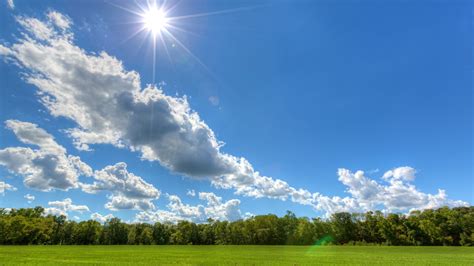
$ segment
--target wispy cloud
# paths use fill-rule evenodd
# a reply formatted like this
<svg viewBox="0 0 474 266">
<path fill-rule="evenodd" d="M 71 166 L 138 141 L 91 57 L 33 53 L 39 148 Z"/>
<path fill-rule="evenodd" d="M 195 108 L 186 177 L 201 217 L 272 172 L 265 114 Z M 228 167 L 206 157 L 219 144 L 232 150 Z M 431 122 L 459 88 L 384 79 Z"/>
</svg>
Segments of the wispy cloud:
<svg viewBox="0 0 474 266">
<path fill-rule="evenodd" d="M 15 187 L 14 186 L 2 181 L 0 181 L 0 194 L 3 195 L 5 194 L 5 191 L 15 191 L 18 189 Z"/>
<path fill-rule="evenodd" d="M 7 0 L 7 4 L 8 8 L 10 8 L 12 11 L 15 7 L 15 5 L 13 0 Z"/>
<path fill-rule="evenodd" d="M 195 190 L 191 189 L 193 190 L 188 190 L 186 194 L 187 195 L 193 197 L 196 195 Z"/>
<path fill-rule="evenodd" d="M 28 203 L 32 203 L 35 199 L 35 196 L 30 194 L 26 194 L 24 197 L 27 201 Z"/>
</svg>

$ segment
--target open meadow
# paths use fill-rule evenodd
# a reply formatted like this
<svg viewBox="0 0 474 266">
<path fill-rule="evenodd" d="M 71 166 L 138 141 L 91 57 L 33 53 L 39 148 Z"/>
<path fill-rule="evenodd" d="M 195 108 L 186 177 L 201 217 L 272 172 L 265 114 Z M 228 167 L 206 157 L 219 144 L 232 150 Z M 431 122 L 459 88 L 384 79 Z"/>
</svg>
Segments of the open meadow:
<svg viewBox="0 0 474 266">
<path fill-rule="evenodd" d="M 474 248 L 464 247 L 416 247 L 340 246 L 191 246 L 175 246 L 170 245 L 166 246 L 0 246 L 0 265 L 58 265 L 63 264 L 68 265 L 87 264 L 110 265 L 230 265 L 366 265 L 474 265 Z"/>
</svg>

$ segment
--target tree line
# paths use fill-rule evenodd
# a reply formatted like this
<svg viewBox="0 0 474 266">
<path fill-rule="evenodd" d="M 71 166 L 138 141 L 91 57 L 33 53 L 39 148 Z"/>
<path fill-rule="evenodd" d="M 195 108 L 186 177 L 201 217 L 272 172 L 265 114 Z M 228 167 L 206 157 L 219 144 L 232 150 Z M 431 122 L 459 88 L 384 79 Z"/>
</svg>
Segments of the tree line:
<svg viewBox="0 0 474 266">
<path fill-rule="evenodd" d="M 181 221 L 175 224 L 169 223 L 134 223 L 128 224 L 115 217 L 102 224 L 94 220 L 77 222 L 69 220 L 64 216 L 45 215 L 43 207 L 15 209 L 0 209 L 0 245 L 117 245 L 157 245 L 172 244 L 189 245 L 298 245 L 330 244 L 339 245 L 428 245 L 463 246 L 474 246 L 474 206 L 468 207 L 430 209 L 422 211 L 413 211 L 408 215 L 393 213 L 384 215 L 381 211 L 353 214 L 345 212 L 335 213 L 329 219 L 297 217 L 291 211 L 282 217 L 271 214 L 255 216 L 251 218 L 232 222 L 226 221 L 216 221 L 209 219 L 207 223 L 198 224 L 187 221 Z"/>
</svg>

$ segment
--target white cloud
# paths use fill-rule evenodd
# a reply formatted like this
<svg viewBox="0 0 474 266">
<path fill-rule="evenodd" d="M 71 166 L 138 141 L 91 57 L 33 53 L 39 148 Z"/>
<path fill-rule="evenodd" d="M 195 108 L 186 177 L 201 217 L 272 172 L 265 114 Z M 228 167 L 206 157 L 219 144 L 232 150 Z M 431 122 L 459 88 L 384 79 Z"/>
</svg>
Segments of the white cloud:
<svg viewBox="0 0 474 266">
<path fill-rule="evenodd" d="M 189 190 L 188 189 L 186 195 L 193 197 L 196 195 L 195 190 L 193 189 Z"/>
<path fill-rule="evenodd" d="M 49 25 L 35 18 L 21 17 L 17 17 L 17 19 L 18 23 L 37 39 L 39 41 L 46 41 L 54 37 L 55 36 L 55 32 L 51 27 L 50 29 Z"/>
<path fill-rule="evenodd" d="M 452 207 L 459 206 L 467 206 L 468 202 L 458 201 L 448 199 L 444 190 L 438 190 L 437 194 L 424 193 L 418 190 L 411 182 L 415 180 L 415 176 L 416 170 L 410 167 L 399 167 L 386 172 L 381 178 L 389 183 L 387 184 L 379 183 L 364 176 L 364 171 L 358 171 L 354 173 L 346 169 L 339 169 L 338 173 L 340 181 L 349 188 L 347 191 L 353 197 L 347 197 L 343 198 L 337 197 L 327 197 L 320 195 L 314 200 L 317 209 L 323 210 L 327 213 L 331 213 L 339 211 L 361 212 L 376 209 L 382 209 L 389 212 L 399 211 L 406 212 L 415 209 L 419 209 L 438 208 L 444 206 L 448 206 Z"/>
<path fill-rule="evenodd" d="M 174 195 L 169 195 L 168 198 L 169 202 L 167 206 L 168 209 L 174 213 L 181 217 L 183 217 L 186 219 L 201 220 L 204 213 L 204 206 L 200 205 L 192 206 L 194 205 L 184 204 L 178 196 Z"/>
<path fill-rule="evenodd" d="M 29 187 L 45 191 L 56 189 L 66 190 L 80 187 L 88 193 L 95 193 L 99 191 L 109 191 L 113 193 L 106 207 L 114 210 L 127 208 L 143 210 L 154 209 L 152 200 L 159 198 L 161 192 L 152 185 L 146 182 L 142 178 L 127 171 L 127 165 L 123 162 L 108 166 L 101 170 L 93 172 L 92 168 L 85 163 L 77 156 L 67 155 L 66 149 L 55 141 L 53 136 L 35 124 L 16 120 L 6 120 L 6 127 L 12 130 L 20 141 L 26 144 L 38 146 L 36 150 L 24 147 L 10 147 L 0 150 L 0 165 L 4 166 L 11 172 L 23 176 L 25 185 Z M 80 183 L 78 179 L 80 175 L 93 176 L 96 181 L 91 184 Z"/>
<path fill-rule="evenodd" d="M 356 199 L 349 197 L 343 197 L 335 196 L 331 197 L 322 195 L 318 193 L 314 198 L 314 205 L 315 209 L 322 211 L 327 218 L 331 213 L 342 212 L 360 212 L 365 210 L 365 206 L 361 205 Z"/>
<path fill-rule="evenodd" d="M 48 202 L 48 205 L 65 211 L 88 212 L 89 210 L 89 208 L 85 205 L 76 205 L 72 204 L 72 200 L 69 198 L 67 198 L 61 201 L 54 201 Z"/>
<path fill-rule="evenodd" d="M 163 91 L 153 86 L 141 87 L 139 74 L 133 71 L 128 71 L 123 68 L 122 62 L 104 52 L 97 55 L 88 53 L 74 44 L 70 35 L 65 35 L 51 26 L 51 22 L 28 18 L 17 18 L 32 39 L 25 38 L 9 47 L 3 46 L 0 50 L 10 60 L 14 61 L 25 69 L 25 80 L 38 88 L 40 100 L 53 116 L 60 116 L 68 118 L 77 123 L 77 127 L 72 128 L 67 131 L 74 141 L 76 147 L 82 150 L 89 150 L 91 144 L 107 143 L 120 147 L 127 147 L 133 151 L 139 151 L 144 159 L 158 162 L 172 171 L 194 178 L 208 178 L 218 187 L 235 189 L 239 195 L 285 199 L 292 190 L 286 182 L 259 175 L 245 158 L 240 158 L 221 152 L 222 142 L 217 140 L 214 133 L 208 126 L 190 107 L 186 97 L 174 97 L 165 95 Z M 45 40 L 39 42 L 34 39 Z"/>
<path fill-rule="evenodd" d="M 16 17 L 17 22 L 29 33 L 31 34 L 31 36 L 40 41 L 49 41 L 53 40 L 57 41 L 62 40 L 67 41 L 71 40 L 73 36 L 69 29 L 73 22 L 66 16 L 62 14 L 55 11 L 51 11 L 46 14 L 47 20 L 42 21 L 38 19 L 29 17 L 25 17 L 21 16 Z"/>
<path fill-rule="evenodd" d="M 129 198 L 146 199 L 155 199 L 160 196 L 160 192 L 152 185 L 146 182 L 140 177 L 128 172 L 126 163 L 121 162 L 114 165 L 108 166 L 101 170 L 94 173 L 94 178 L 99 182 L 93 182 L 95 183 L 87 188 L 90 190 L 107 190 L 119 193 Z"/>
<path fill-rule="evenodd" d="M 119 195 L 117 196 L 113 196 L 109 197 L 109 202 L 105 203 L 105 208 L 116 211 L 119 210 L 131 209 L 138 210 L 151 210 L 156 208 L 151 200 L 143 199 L 132 199 Z"/>
<path fill-rule="evenodd" d="M 240 200 L 236 199 L 232 199 L 226 202 L 222 202 L 222 198 L 217 196 L 213 193 L 209 192 L 199 192 L 199 199 L 207 201 L 207 206 L 205 206 L 204 211 L 207 217 L 207 218 L 211 218 L 215 220 L 237 220 L 242 218 L 241 212 L 239 208 L 240 204 Z"/>
<path fill-rule="evenodd" d="M 108 220 L 113 218 L 115 217 L 111 214 L 103 215 L 99 213 L 95 212 L 96 213 L 91 214 L 90 218 L 97 221 L 101 223 L 105 223 Z"/>
<path fill-rule="evenodd" d="M 219 141 L 212 130 L 189 105 L 186 97 L 175 97 L 167 95 L 160 89 L 151 85 L 142 87 L 139 73 L 125 69 L 121 61 L 103 52 L 96 54 L 87 52 L 74 44 L 72 33 L 65 32 L 50 12 L 47 21 L 21 17 L 17 19 L 30 37 L 20 37 L 17 43 L 7 47 L 0 45 L 0 53 L 24 69 L 26 81 L 37 87 L 41 102 L 53 116 L 65 117 L 76 123 L 76 127 L 67 130 L 77 148 L 83 150 L 89 150 L 93 144 L 109 144 L 139 152 L 144 160 L 156 161 L 173 172 L 179 173 L 190 177 L 210 180 L 217 188 L 234 189 L 236 194 L 256 198 L 264 197 L 283 200 L 290 200 L 300 204 L 308 205 L 328 213 L 341 210 L 363 210 L 374 207 L 382 207 L 388 209 L 418 208 L 443 204 L 462 204 L 446 199 L 444 192 L 433 195 L 420 192 L 410 183 L 415 177 L 414 169 L 409 167 L 392 169 L 383 176 L 390 184 L 381 184 L 364 176 L 360 171 L 354 174 L 344 169 L 340 170 L 339 179 L 346 186 L 351 197 L 331 197 L 292 187 L 285 181 L 262 175 L 244 158 L 228 154 L 222 151 L 223 142 Z M 133 205 L 128 197 L 121 195 L 112 195 L 110 202 L 123 207 Z M 195 206 L 182 205 L 183 210 L 196 211 Z M 31 151 L 22 149 L 27 159 Z"/>
<path fill-rule="evenodd" d="M 7 0 L 7 5 L 12 11 L 15 7 L 14 2 L 13 0 Z"/>
<path fill-rule="evenodd" d="M 35 124 L 16 120 L 6 120 L 6 127 L 14 132 L 18 139 L 23 143 L 39 147 L 39 149 L 33 149 L 25 147 L 9 147 L 0 150 L 0 164 L 7 168 L 12 173 L 23 176 L 24 180 L 24 184 L 28 187 L 44 191 L 49 191 L 55 189 L 67 190 L 78 187 L 78 178 L 81 174 L 87 176 L 92 174 L 92 170 L 88 165 L 81 161 L 79 157 L 67 155 L 66 149 L 57 143 L 52 136 Z"/>
<path fill-rule="evenodd" d="M 69 29 L 72 23 L 72 21 L 66 16 L 58 12 L 54 11 L 50 11 L 47 15 L 47 16 L 52 23 L 56 26 L 63 30 L 65 30 Z"/>
<path fill-rule="evenodd" d="M 57 154 L 66 153 L 65 148 L 55 142 L 54 137 L 36 125 L 32 123 L 15 120 L 7 120 L 5 123 L 7 128 L 13 131 L 17 138 L 23 143 L 37 146 L 46 153 L 53 154 Z"/>
<path fill-rule="evenodd" d="M 353 173 L 346 169 L 338 169 L 339 180 L 348 188 L 347 192 L 351 194 L 353 198 L 357 199 L 359 203 L 370 204 L 376 200 L 380 193 L 384 189 L 374 180 L 372 180 L 364 176 L 364 171 L 358 171 Z"/>
<path fill-rule="evenodd" d="M 109 209 L 113 210 L 128 209 L 135 209 L 142 210 L 155 209 L 152 200 L 158 199 L 160 195 L 160 191 L 150 184 L 146 182 L 140 177 L 128 172 L 126 163 L 121 162 L 114 165 L 108 166 L 99 171 L 95 171 L 93 175 L 96 181 L 92 184 L 81 184 L 82 189 L 86 192 L 91 193 L 96 193 L 100 191 L 110 191 L 112 195 L 109 202 L 105 206 Z"/>
<path fill-rule="evenodd" d="M 67 198 L 61 201 L 52 201 L 48 202 L 49 208 L 45 208 L 45 214 L 48 215 L 63 215 L 67 217 L 68 217 L 68 212 L 77 212 L 81 213 L 90 211 L 87 205 L 76 205 L 72 204 L 72 200 L 69 198 Z"/>
<path fill-rule="evenodd" d="M 169 202 L 167 206 L 168 210 L 162 210 L 141 212 L 136 215 L 136 220 L 143 222 L 170 222 L 175 223 L 179 221 L 184 220 L 200 223 L 206 222 L 210 218 L 216 220 L 237 220 L 243 218 L 239 207 L 241 202 L 237 199 L 232 199 L 222 203 L 222 198 L 217 196 L 213 193 L 207 192 L 199 192 L 199 199 L 205 201 L 207 205 L 191 205 L 183 203 L 179 197 L 175 195 L 168 195 Z"/>
<path fill-rule="evenodd" d="M 54 207 L 44 208 L 44 215 L 50 215 L 59 216 L 64 215 L 62 216 L 68 217 L 68 213 L 60 209 Z"/>
<path fill-rule="evenodd" d="M 243 217 L 243 220 L 246 220 L 251 218 L 255 216 L 255 214 L 248 212 L 247 212 L 243 215 L 242 219 Z"/>
<path fill-rule="evenodd" d="M 33 195 L 27 194 L 25 195 L 24 196 L 24 197 L 27 201 L 29 203 L 33 202 L 35 200 L 35 196 Z"/>
<path fill-rule="evenodd" d="M 2 181 L 0 181 L 0 194 L 4 195 L 5 191 L 15 191 L 18 189 L 15 187 L 14 186 Z"/>
<path fill-rule="evenodd" d="M 413 181 L 415 178 L 416 171 L 414 168 L 407 166 L 402 166 L 404 167 L 399 167 L 385 172 L 382 178 L 385 180 L 390 181 L 402 180 L 407 181 Z"/>
<path fill-rule="evenodd" d="M 186 220 L 190 221 L 190 219 L 188 218 L 182 217 L 175 213 L 169 211 L 163 210 L 158 210 L 154 211 L 140 212 L 135 215 L 135 221 L 139 222 L 148 223 L 154 223 L 158 222 L 163 223 L 176 223 L 179 221 Z"/>
</svg>

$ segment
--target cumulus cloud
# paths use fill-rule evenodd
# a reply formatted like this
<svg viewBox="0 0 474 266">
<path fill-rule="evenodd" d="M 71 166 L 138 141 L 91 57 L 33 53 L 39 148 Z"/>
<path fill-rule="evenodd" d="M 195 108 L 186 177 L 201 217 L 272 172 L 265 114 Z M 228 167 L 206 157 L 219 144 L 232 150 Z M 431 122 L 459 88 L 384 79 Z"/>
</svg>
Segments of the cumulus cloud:
<svg viewBox="0 0 474 266">
<path fill-rule="evenodd" d="M 66 149 L 55 141 L 54 137 L 35 124 L 16 120 L 6 120 L 7 129 L 11 129 L 21 142 L 39 147 L 39 149 L 34 149 L 23 147 L 10 147 L 0 150 L 0 165 L 4 166 L 11 172 L 23 176 L 25 185 L 29 187 L 45 191 L 56 189 L 67 190 L 71 188 L 80 188 L 87 193 L 96 193 L 100 191 L 108 191 L 112 193 L 106 207 L 113 210 L 124 209 L 133 209 L 146 210 L 155 208 L 151 200 L 159 198 L 161 192 L 152 185 L 146 182 L 142 178 L 127 171 L 127 165 L 122 162 L 94 171 L 77 156 L 67 155 Z M 78 181 L 81 175 L 94 177 L 95 181 L 91 184 L 82 183 Z"/>
<path fill-rule="evenodd" d="M 338 169 L 339 180 L 347 187 L 347 191 L 352 197 L 330 197 L 319 195 L 316 196 L 314 202 L 317 209 L 323 210 L 327 213 L 340 212 L 340 211 L 361 212 L 381 208 L 386 211 L 390 212 L 397 211 L 405 212 L 415 209 L 423 209 L 438 208 L 444 206 L 456 207 L 457 206 L 468 206 L 468 202 L 448 199 L 445 191 L 440 189 L 437 194 L 424 193 L 418 190 L 411 182 L 415 180 L 415 176 L 416 170 L 410 167 L 404 167 L 396 168 L 385 172 L 381 179 L 387 183 L 380 183 L 365 176 L 363 171 L 357 171 L 354 173 L 346 169 Z"/>
<path fill-rule="evenodd" d="M 146 182 L 140 177 L 135 175 L 127 170 L 127 164 L 122 162 L 121 162 L 114 165 L 105 167 L 104 169 L 95 172 L 94 178 L 98 181 L 86 188 L 91 191 L 103 190 L 107 190 L 119 193 L 129 198 L 146 199 L 150 198 L 154 199 L 159 197 L 160 193 L 154 186 Z"/>
<path fill-rule="evenodd" d="M 28 187 L 44 191 L 49 191 L 55 189 L 67 190 L 78 187 L 78 177 L 81 175 L 92 176 L 92 170 L 88 165 L 81 161 L 79 157 L 67 155 L 66 149 L 55 141 L 54 137 L 36 125 L 32 123 L 15 120 L 6 120 L 6 127 L 14 132 L 14 133 L 20 141 L 26 144 L 37 146 L 38 150 L 27 147 L 9 147 L 0 150 L 0 165 L 4 166 L 9 172 L 20 175 L 24 178 L 24 184 Z"/>
<path fill-rule="evenodd" d="M 0 194 L 4 195 L 5 191 L 15 191 L 18 189 L 12 185 L 9 184 L 2 181 L 0 181 Z"/>
<path fill-rule="evenodd" d="M 54 207 L 44 208 L 44 215 L 50 215 L 59 216 L 64 215 L 62 216 L 68 217 L 68 213 L 64 211 Z"/>
<path fill-rule="evenodd" d="M 170 222 L 175 223 L 179 221 L 184 220 L 200 223 L 206 222 L 210 218 L 216 220 L 231 220 L 229 221 L 237 220 L 242 218 L 241 212 L 239 208 L 241 202 L 237 199 L 232 199 L 223 203 L 221 196 L 219 197 L 213 193 L 207 192 L 199 192 L 199 199 L 206 202 L 206 205 L 191 205 L 183 203 L 179 197 L 175 195 L 168 195 L 169 202 L 167 206 L 167 210 L 159 210 L 155 211 L 141 212 L 136 215 L 136 220 L 142 222 Z"/>
<path fill-rule="evenodd" d="M 30 194 L 26 194 L 25 196 L 24 194 L 24 197 L 27 201 L 29 203 L 33 202 L 35 200 L 35 196 Z"/>
<path fill-rule="evenodd" d="M 88 206 L 84 205 L 75 205 L 73 204 L 71 198 L 67 198 L 61 201 L 52 201 L 48 202 L 49 208 L 45 208 L 45 214 L 48 215 L 63 215 L 67 217 L 68 216 L 68 212 L 77 212 L 81 213 L 85 212 L 89 212 L 89 210 Z"/>
<path fill-rule="evenodd" d="M 99 171 L 95 171 L 93 175 L 96 181 L 92 184 L 81 184 L 83 191 L 90 193 L 96 193 L 100 191 L 109 191 L 113 194 L 109 197 L 110 201 L 104 206 L 110 210 L 131 209 L 143 210 L 154 209 L 153 200 L 158 199 L 160 195 L 160 191 L 150 184 L 146 182 L 140 177 L 135 175 L 127 170 L 127 164 L 122 162 L 121 162 L 114 165 L 108 166 Z"/>
<path fill-rule="evenodd" d="M 97 221 L 101 223 L 105 223 L 108 220 L 113 218 L 115 217 L 111 214 L 103 215 L 99 213 L 95 212 L 96 213 L 91 214 L 90 218 Z"/>
<path fill-rule="evenodd" d="M 18 21 L 25 33 L 12 45 L 0 45 L 0 55 L 23 68 L 25 81 L 37 88 L 40 101 L 53 116 L 66 117 L 77 125 L 67 130 L 76 147 L 81 150 L 90 150 L 94 144 L 108 144 L 138 152 L 144 160 L 156 161 L 173 172 L 194 178 L 208 179 L 216 188 L 232 189 L 239 195 L 257 198 L 263 197 L 282 200 L 288 200 L 313 207 L 328 213 L 343 210 L 363 210 L 380 205 L 388 209 L 403 209 L 417 207 L 436 206 L 440 204 L 462 204 L 447 199 L 443 190 L 434 195 L 419 192 L 410 182 L 414 180 L 415 173 L 411 168 L 393 169 L 384 174 L 384 178 L 388 184 L 383 184 L 365 177 L 361 171 L 353 173 L 345 169 L 338 170 L 339 179 L 346 187 L 350 197 L 331 197 L 292 187 L 285 181 L 262 175 L 244 158 L 222 152 L 223 142 L 219 141 L 212 130 L 190 106 L 186 97 L 176 97 L 167 95 L 160 89 L 153 85 L 142 86 L 139 73 L 125 69 L 121 61 L 105 52 L 97 53 L 89 53 L 74 44 L 74 37 L 69 28 L 72 22 L 66 16 L 60 15 L 67 23 L 60 22 L 56 17 L 61 14 L 49 13 L 44 21 L 33 18 L 17 17 Z M 110 203 L 115 206 L 128 207 L 135 205 L 122 193 L 112 196 Z M 30 150 L 22 150 L 26 155 L 21 156 L 28 158 Z M 177 212 L 162 214 L 174 216 Z M 68 187 L 72 184 L 62 185 Z"/>
<path fill-rule="evenodd" d="M 226 202 L 222 202 L 222 198 L 210 192 L 199 192 L 199 199 L 206 201 L 208 204 L 204 207 L 204 211 L 207 217 L 216 220 L 237 220 L 242 218 L 240 209 L 239 208 L 240 204 L 240 200 L 236 199 L 232 199 Z"/>
<path fill-rule="evenodd" d="M 388 171 L 384 173 L 385 174 L 381 177 L 385 180 L 390 181 L 402 180 L 407 181 L 413 181 L 415 178 L 416 171 L 414 168 L 407 166 L 402 166 L 404 167 L 399 167 Z"/>
<path fill-rule="evenodd" d="M 110 198 L 109 196 L 109 200 L 110 201 L 105 204 L 105 208 L 116 211 L 119 210 L 131 209 L 138 210 L 146 210 L 155 209 L 155 207 L 151 200 L 147 200 L 133 199 L 122 196 L 111 196 Z"/>
<path fill-rule="evenodd" d="M 375 181 L 365 177 L 363 171 L 357 171 L 354 173 L 346 169 L 340 169 L 338 171 L 339 181 L 343 183 L 347 188 L 347 192 L 360 203 L 368 206 L 374 203 L 379 196 L 382 190 L 383 190 L 382 186 Z"/>
<path fill-rule="evenodd" d="M 85 205 L 76 205 L 72 204 L 72 200 L 69 198 L 67 198 L 61 201 L 54 201 L 48 202 L 48 205 L 66 211 L 89 212 L 89 208 Z"/>
</svg>

